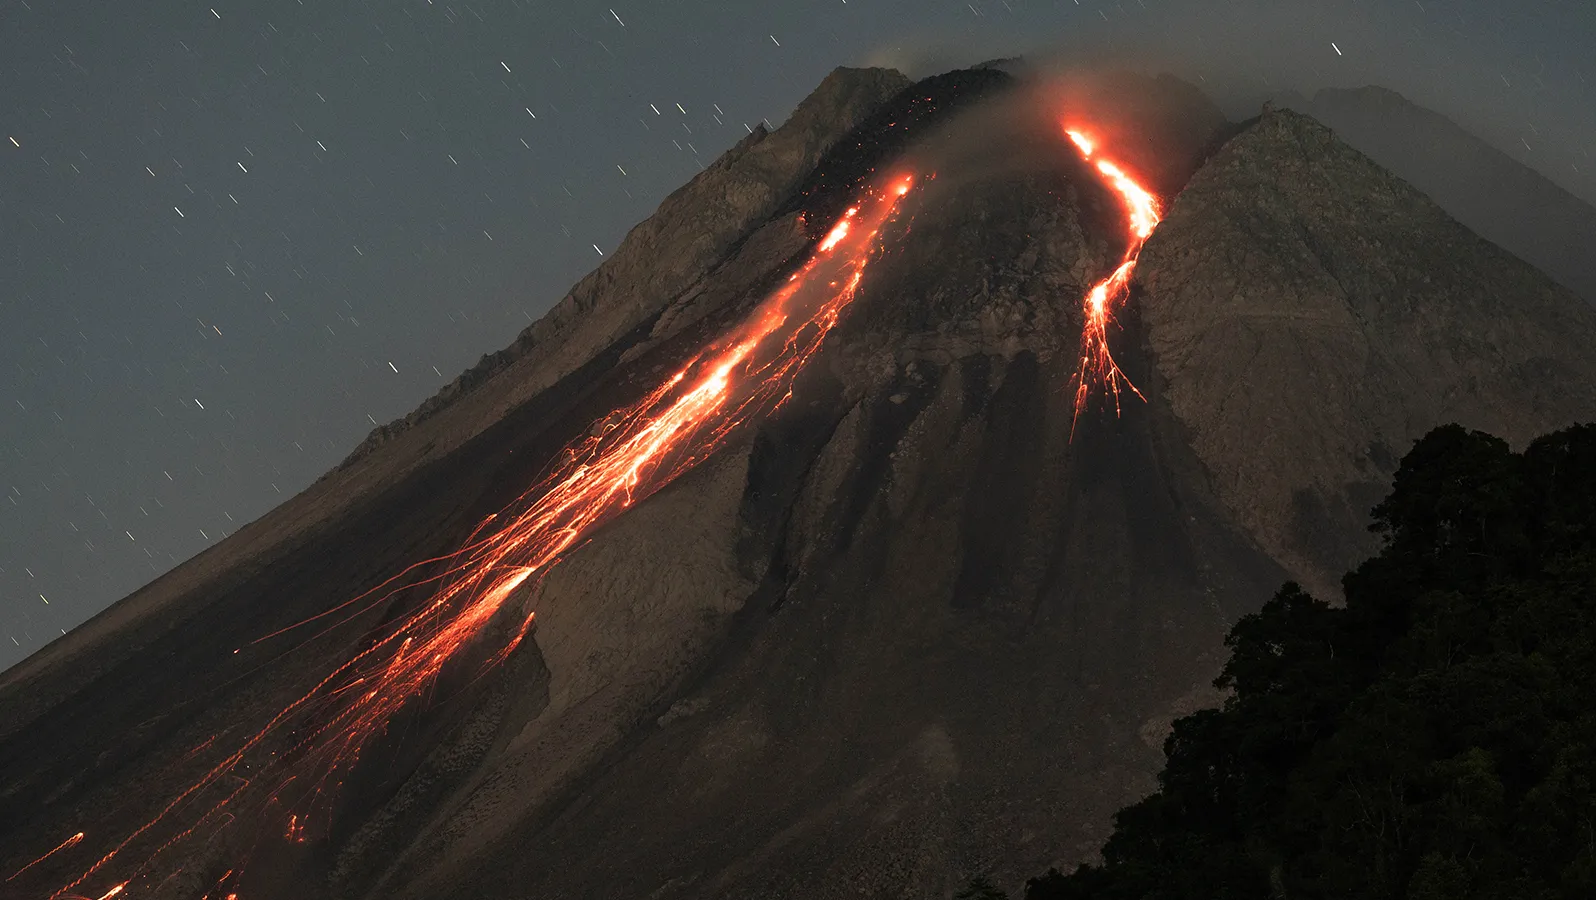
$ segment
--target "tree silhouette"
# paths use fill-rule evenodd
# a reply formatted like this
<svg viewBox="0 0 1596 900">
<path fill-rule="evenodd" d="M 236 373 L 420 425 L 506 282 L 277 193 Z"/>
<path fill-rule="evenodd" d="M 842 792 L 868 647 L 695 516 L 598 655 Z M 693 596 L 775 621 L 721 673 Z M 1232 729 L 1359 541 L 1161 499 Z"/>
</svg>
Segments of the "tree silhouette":
<svg viewBox="0 0 1596 900">
<path fill-rule="evenodd" d="M 954 894 L 954 900 L 1007 900 L 1007 894 L 994 886 L 983 876 L 976 876 L 964 887 Z"/>
<path fill-rule="evenodd" d="M 1181 900 L 1203 898 L 1360 898 L 1566 900 L 1596 897 L 1596 426 L 1578 426 L 1539 439 L 1519 455 L 1498 438 L 1449 424 L 1420 439 L 1401 463 L 1390 494 L 1372 513 L 1383 550 L 1344 578 L 1346 605 L 1336 609 L 1288 583 L 1258 613 L 1240 619 L 1226 638 L 1231 655 L 1216 685 L 1231 692 L 1223 707 L 1179 720 L 1165 745 L 1167 759 L 1157 793 L 1119 812 L 1101 864 L 1031 879 L 1026 900 Z"/>
</svg>

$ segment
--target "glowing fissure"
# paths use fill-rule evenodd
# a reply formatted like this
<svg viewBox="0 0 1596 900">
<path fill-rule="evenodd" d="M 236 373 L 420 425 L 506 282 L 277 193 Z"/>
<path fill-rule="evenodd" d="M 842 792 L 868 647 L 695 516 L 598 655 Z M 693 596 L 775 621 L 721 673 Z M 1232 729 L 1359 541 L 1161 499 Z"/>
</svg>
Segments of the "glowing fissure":
<svg viewBox="0 0 1596 900">
<path fill-rule="evenodd" d="M 1108 331 L 1116 312 L 1128 297 L 1131 279 L 1142 247 L 1160 221 L 1161 211 L 1157 198 L 1139 184 L 1119 166 L 1109 160 L 1097 158 L 1093 167 L 1120 197 L 1128 216 L 1128 244 L 1119 264 L 1112 273 L 1095 284 L 1087 293 L 1083 302 L 1083 324 L 1076 382 L 1075 415 L 1077 420 L 1088 404 L 1094 392 L 1099 391 L 1112 398 L 1116 415 L 1120 410 L 1121 389 L 1128 390 L 1141 399 L 1141 393 L 1118 366 L 1109 347 Z M 1097 151 L 1096 141 L 1075 128 L 1066 128 L 1066 134 L 1089 163 Z"/>
<path fill-rule="evenodd" d="M 503 512 L 488 516 L 455 554 L 414 564 L 377 588 L 255 643 L 320 625 L 313 639 L 406 591 L 431 585 L 436 592 L 425 604 L 379 630 L 364 648 L 275 715 L 272 719 L 53 893 L 49 898 L 122 896 L 154 878 L 163 855 L 192 840 L 210 840 L 235 821 L 279 816 L 286 840 L 304 841 L 312 823 L 326 823 L 334 793 L 365 750 L 403 707 L 432 689 L 444 667 L 482 639 L 518 587 L 539 576 L 604 523 L 713 454 L 739 425 L 786 402 L 795 374 L 812 358 L 857 292 L 880 231 L 914 183 L 907 174 L 866 193 L 817 246 L 814 254 L 731 335 L 702 352 L 639 401 L 599 421 L 588 437 L 565 450 L 552 473 Z M 503 661 L 527 635 L 533 619 L 528 612 L 488 656 L 487 666 Z M 99 894 L 80 890 L 112 864 L 130 857 L 136 860 Z M 13 879 L 82 842 L 78 833 L 13 875 Z M 247 859 L 224 874 L 212 892 L 236 887 Z M 189 752 L 190 757 L 216 742 L 214 735 Z M 440 567 L 436 574 L 420 578 L 418 569 Z"/>
</svg>

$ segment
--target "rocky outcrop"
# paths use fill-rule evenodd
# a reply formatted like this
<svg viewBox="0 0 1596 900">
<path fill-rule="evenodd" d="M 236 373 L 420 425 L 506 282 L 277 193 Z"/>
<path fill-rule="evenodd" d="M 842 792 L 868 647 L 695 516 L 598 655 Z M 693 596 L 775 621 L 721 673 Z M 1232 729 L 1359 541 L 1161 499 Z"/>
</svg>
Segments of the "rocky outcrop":
<svg viewBox="0 0 1596 900">
<path fill-rule="evenodd" d="M 1192 446 L 1209 470 L 1219 495 L 1269 553 L 1320 592 L 1337 595 L 1338 575 L 1373 549 L 1373 537 L 1362 532 L 1368 509 L 1386 492 L 1394 466 L 1415 438 L 1438 424 L 1455 421 L 1517 442 L 1596 415 L 1596 311 L 1547 277 L 1464 227 L 1423 194 L 1335 137 L 1329 129 L 1296 112 L 1281 110 L 1267 114 L 1220 150 L 1190 182 L 1142 252 L 1136 300 L 1174 412 L 1189 430 Z"/>
</svg>

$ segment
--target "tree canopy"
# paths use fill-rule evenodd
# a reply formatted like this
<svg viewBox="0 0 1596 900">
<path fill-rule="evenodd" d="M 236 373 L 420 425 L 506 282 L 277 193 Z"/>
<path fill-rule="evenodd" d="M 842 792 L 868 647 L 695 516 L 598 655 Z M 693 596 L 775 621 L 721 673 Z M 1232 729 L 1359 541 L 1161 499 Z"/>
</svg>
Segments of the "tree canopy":
<svg viewBox="0 0 1596 900">
<path fill-rule="evenodd" d="M 1231 655 L 1215 685 L 1230 692 L 1224 706 L 1179 720 L 1165 744 L 1166 762 L 1157 793 L 1119 812 L 1101 863 L 1030 880 L 1026 900 L 1266 900 L 1270 898 L 1409 898 L 1413 900 L 1557 900 L 1596 897 L 1596 426 L 1577 426 L 1539 439 L 1519 454 L 1495 437 L 1450 424 L 1422 437 L 1402 461 L 1389 496 L 1372 513 L 1384 549 L 1344 578 L 1345 606 L 1333 606 L 1288 583 L 1257 613 L 1240 619 L 1226 638 Z"/>
</svg>

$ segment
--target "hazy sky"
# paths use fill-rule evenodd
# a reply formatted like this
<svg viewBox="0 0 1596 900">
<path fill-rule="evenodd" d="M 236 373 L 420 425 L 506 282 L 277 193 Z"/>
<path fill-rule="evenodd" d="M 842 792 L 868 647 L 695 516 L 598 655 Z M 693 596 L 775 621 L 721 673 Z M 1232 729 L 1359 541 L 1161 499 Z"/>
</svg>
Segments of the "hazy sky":
<svg viewBox="0 0 1596 900">
<path fill-rule="evenodd" d="M 834 65 L 890 61 L 926 75 L 931 69 L 1039 49 L 1174 69 L 1216 93 L 1238 114 L 1269 90 L 1382 83 L 1450 115 L 1587 199 L 1596 199 L 1596 5 L 1586 0 L 1275 0 L 808 0 L 774 3 L 614 0 L 599 3 L 286 0 L 106 3 L 0 0 L 0 493 L 0 667 L 5 667 L 310 484 L 379 424 L 402 415 L 480 356 L 506 344 L 672 191 L 763 118 L 777 124 Z"/>
</svg>

